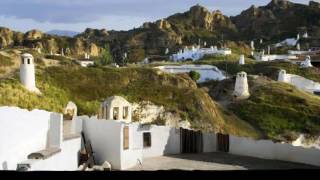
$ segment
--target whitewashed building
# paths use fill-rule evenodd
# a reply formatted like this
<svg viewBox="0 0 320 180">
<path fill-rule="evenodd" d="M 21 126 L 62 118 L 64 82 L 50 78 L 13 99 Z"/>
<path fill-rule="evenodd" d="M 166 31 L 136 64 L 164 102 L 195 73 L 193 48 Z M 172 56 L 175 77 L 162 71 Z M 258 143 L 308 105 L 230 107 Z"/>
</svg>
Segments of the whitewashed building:
<svg viewBox="0 0 320 180">
<path fill-rule="evenodd" d="M 194 47 L 194 46 L 190 49 L 187 47 L 186 47 L 182 50 L 180 50 L 177 54 L 173 54 L 170 58 L 174 61 L 176 62 L 179 61 L 183 61 L 189 59 L 193 59 L 191 60 L 196 61 L 200 59 L 206 55 L 228 55 L 232 54 L 232 50 L 227 48 L 219 49 L 215 46 L 216 47 L 211 46 L 210 48 L 206 48 Z"/>
<path fill-rule="evenodd" d="M 98 117 L 101 119 L 114 120 L 122 120 L 126 122 L 127 123 L 131 123 L 132 119 L 132 106 L 127 100 L 120 96 L 113 96 L 105 100 L 101 105 Z"/>
<path fill-rule="evenodd" d="M 27 111 L 16 107 L 0 107 L 0 170 L 39 171 L 74 171 L 79 170 L 79 152 L 81 148 L 81 138 L 78 134 L 83 133 L 92 146 L 93 154 L 96 164 L 110 164 L 113 170 L 127 170 L 136 166 L 143 166 L 145 158 L 174 154 L 187 153 L 217 152 L 221 151 L 227 153 L 246 156 L 310 164 L 320 166 L 320 153 L 319 149 L 311 148 L 296 147 L 291 144 L 285 143 L 274 143 L 270 140 L 256 140 L 248 138 L 225 135 L 180 129 L 163 126 L 133 123 L 128 123 L 124 120 L 108 120 L 95 117 L 79 116 L 73 119 L 71 132 L 67 135 L 63 134 L 62 114 L 53 113 L 40 110 Z"/>
<path fill-rule="evenodd" d="M 62 114 L 53 113 L 41 110 L 34 110 L 30 111 L 14 107 L 0 107 L 0 115 L 1 119 L 0 124 L 0 170 L 38 171 L 75 171 L 78 167 L 78 156 L 81 146 L 81 139 L 79 135 L 71 134 L 63 134 L 63 123 Z"/>
<path fill-rule="evenodd" d="M 286 39 L 283 41 L 276 44 L 275 43 L 275 47 L 290 46 L 296 46 L 299 40 L 300 39 L 293 38 L 289 38 L 287 39 Z"/>
<path fill-rule="evenodd" d="M 304 91 L 312 93 L 320 91 L 320 83 L 310 80 L 298 75 L 292 74 L 287 74 L 285 70 L 281 70 L 279 73 L 278 77 L 278 81 L 281 82 L 287 83 L 291 84 L 295 86 L 299 89 Z"/>
<path fill-rule="evenodd" d="M 92 60 L 78 60 L 77 62 L 80 66 L 84 67 L 88 67 L 94 65 L 94 61 Z"/>
<path fill-rule="evenodd" d="M 255 59 L 255 60 L 260 61 L 266 61 L 283 60 L 296 60 L 299 58 L 296 55 L 292 54 L 284 54 L 280 55 L 276 54 L 267 54 L 267 55 L 263 52 L 257 53 L 257 52 L 253 55 Z"/>
<path fill-rule="evenodd" d="M 179 66 L 160 66 L 155 68 L 159 69 L 164 72 L 169 73 L 177 74 L 182 73 L 188 73 L 191 71 L 195 71 L 199 73 L 200 75 L 200 79 L 197 81 L 200 83 L 212 80 L 215 80 L 220 81 L 226 79 L 226 77 L 224 73 L 215 66 L 207 65 L 183 65 Z"/>
</svg>

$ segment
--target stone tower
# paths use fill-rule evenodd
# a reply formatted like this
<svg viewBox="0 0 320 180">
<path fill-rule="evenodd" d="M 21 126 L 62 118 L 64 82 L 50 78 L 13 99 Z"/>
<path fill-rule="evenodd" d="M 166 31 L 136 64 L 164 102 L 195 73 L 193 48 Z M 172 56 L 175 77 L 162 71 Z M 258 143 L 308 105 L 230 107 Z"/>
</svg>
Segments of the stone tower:
<svg viewBox="0 0 320 180">
<path fill-rule="evenodd" d="M 239 65 L 240 63 L 240 65 L 244 65 L 245 63 L 245 56 L 244 55 L 240 55 Z"/>
<path fill-rule="evenodd" d="M 233 93 L 233 94 L 236 98 L 243 99 L 248 98 L 250 95 L 248 86 L 247 73 L 245 72 L 239 72 L 237 75 L 236 80 L 235 89 Z"/>
<path fill-rule="evenodd" d="M 32 55 L 26 53 L 21 55 L 20 74 L 20 80 L 23 86 L 28 90 L 32 92 L 40 93 L 40 91 L 36 88 L 35 79 L 35 72 L 34 59 Z"/>
<path fill-rule="evenodd" d="M 286 70 L 281 70 L 279 71 L 278 80 L 280 82 L 287 82 L 286 74 Z"/>
</svg>

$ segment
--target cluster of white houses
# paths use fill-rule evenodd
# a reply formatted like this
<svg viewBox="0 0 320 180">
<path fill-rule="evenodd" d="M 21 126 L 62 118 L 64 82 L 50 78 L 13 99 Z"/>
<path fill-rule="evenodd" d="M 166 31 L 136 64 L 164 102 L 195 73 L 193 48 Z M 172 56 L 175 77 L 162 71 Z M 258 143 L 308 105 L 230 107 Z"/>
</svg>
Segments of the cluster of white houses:
<svg viewBox="0 0 320 180">
<path fill-rule="evenodd" d="M 182 61 L 190 59 L 193 61 L 199 60 L 200 59 L 206 55 L 228 55 L 232 54 L 232 53 L 231 49 L 225 48 L 219 49 L 215 46 L 211 46 L 210 48 L 202 48 L 199 46 L 195 47 L 194 45 L 190 50 L 187 46 L 182 50 L 182 49 L 177 53 L 170 56 L 170 59 L 176 62 L 178 61 Z"/>
<path fill-rule="evenodd" d="M 71 114 L 71 118 L 65 120 L 62 114 L 38 110 L 29 111 L 15 107 L 0 107 L 0 170 L 39 171 L 47 170 L 52 171 L 77 171 L 82 162 L 78 154 L 88 153 L 88 141 L 93 159 L 93 163 L 99 165 L 108 163 L 114 170 L 126 170 L 138 165 L 142 166 L 145 158 L 168 155 L 169 154 L 192 153 L 215 152 L 219 151 L 228 152 L 232 154 L 303 163 L 320 166 L 320 150 L 312 148 L 295 147 L 291 144 L 281 143 L 275 143 L 265 140 L 257 140 L 213 133 L 204 133 L 204 132 L 166 126 L 159 126 L 132 122 L 132 104 L 122 97 L 114 96 L 102 101 L 98 116 L 93 117 L 83 116 L 77 116 L 77 106 L 73 103 L 69 102 L 63 114 Z M 22 57 L 22 68 L 21 79 L 22 84 L 30 91 L 39 92 L 36 88 L 35 83 L 34 71 L 32 56 L 25 53 Z M 237 98 L 246 98 L 250 96 L 246 72 L 239 72 L 237 76 L 233 95 Z M 278 79 L 287 83 L 288 76 L 282 72 Z"/>
<path fill-rule="evenodd" d="M 286 39 L 283 41 L 274 45 L 273 46 L 277 48 L 280 47 L 287 46 L 292 47 L 296 47 L 296 49 L 294 50 L 288 50 L 288 54 L 270 54 L 271 46 L 268 46 L 267 54 L 264 49 L 259 52 L 255 52 L 254 41 L 251 41 L 251 47 L 252 51 L 251 54 L 256 60 L 261 61 L 265 61 L 284 60 L 295 60 L 299 59 L 299 56 L 304 55 L 308 55 L 316 53 L 319 53 L 319 50 L 316 50 L 312 48 L 307 50 L 301 50 L 300 44 L 299 41 L 302 38 L 305 39 L 310 37 L 306 31 L 300 38 L 300 33 L 299 35 L 298 33 L 296 38 L 290 38 Z"/>
</svg>

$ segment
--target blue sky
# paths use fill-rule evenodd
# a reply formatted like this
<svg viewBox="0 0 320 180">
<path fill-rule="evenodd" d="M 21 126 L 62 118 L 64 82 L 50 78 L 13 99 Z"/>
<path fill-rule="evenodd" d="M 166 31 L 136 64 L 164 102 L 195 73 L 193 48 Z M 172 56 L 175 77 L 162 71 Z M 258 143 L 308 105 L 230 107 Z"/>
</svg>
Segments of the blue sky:
<svg viewBox="0 0 320 180">
<path fill-rule="evenodd" d="M 249 8 L 253 4 L 257 6 L 266 5 L 270 0 L 0 0 L 0 26 L 8 27 L 17 30 L 25 32 L 31 29 L 39 29 L 43 31 L 48 31 L 54 29 L 69 30 L 81 32 L 87 27 L 111 30 L 111 29 L 120 30 L 127 30 L 135 27 L 139 27 L 143 22 L 152 21 L 166 17 L 175 13 L 187 11 L 190 7 L 196 4 L 202 5 L 211 10 L 220 10 L 225 14 L 230 16 L 239 14 L 243 10 Z M 310 0 L 292 0 L 293 2 L 304 3 L 308 3 Z"/>
</svg>

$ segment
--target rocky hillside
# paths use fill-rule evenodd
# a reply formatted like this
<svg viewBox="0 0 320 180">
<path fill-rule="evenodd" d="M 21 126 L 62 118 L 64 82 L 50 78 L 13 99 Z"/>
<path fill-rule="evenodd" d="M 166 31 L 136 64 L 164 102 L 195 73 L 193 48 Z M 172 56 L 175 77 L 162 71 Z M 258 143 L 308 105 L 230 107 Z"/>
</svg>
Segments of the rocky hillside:
<svg viewBox="0 0 320 180">
<path fill-rule="evenodd" d="M 76 57 L 83 56 L 86 52 L 94 56 L 99 56 L 101 48 L 91 41 L 87 39 L 83 38 L 73 38 L 46 34 L 38 30 L 32 30 L 25 33 L 17 32 L 4 27 L 0 27 L 0 48 L 10 48 L 20 46 L 37 49 L 41 49 L 42 53 L 61 53 L 62 49 L 63 49 L 65 55 L 75 56 Z"/>
<path fill-rule="evenodd" d="M 213 45 L 222 46 L 226 40 L 233 42 L 241 40 L 246 41 L 258 38 L 263 38 L 277 42 L 289 37 L 295 37 L 298 32 L 303 33 L 307 31 L 312 38 L 306 43 L 319 42 L 320 32 L 320 24 L 319 20 L 320 14 L 320 4 L 316 2 L 310 1 L 309 5 L 298 4 L 285 0 L 273 0 L 265 6 L 257 7 L 253 6 L 234 17 L 227 17 L 220 10 L 211 11 L 199 5 L 194 6 L 184 13 L 178 13 L 163 19 L 153 22 L 146 22 L 141 27 L 127 31 L 108 31 L 105 29 L 98 30 L 89 28 L 84 31 L 73 38 L 69 37 L 61 37 L 53 35 L 49 35 L 36 30 L 33 30 L 26 33 L 15 32 L 6 28 L 0 28 L 0 48 L 16 46 L 25 46 L 31 48 L 42 48 L 44 52 L 50 52 L 59 53 L 63 47 L 65 54 L 77 57 L 82 56 L 87 52 L 94 56 L 99 56 L 101 51 L 106 45 L 110 45 L 114 57 L 120 65 L 123 61 L 123 56 L 126 51 L 128 55 L 129 62 L 133 62 L 142 61 L 146 56 L 155 55 L 164 56 L 166 48 L 170 48 L 170 53 L 176 52 L 180 48 L 185 45 L 196 44 L 200 38 L 203 44 L 206 40 L 208 46 Z M 234 50 L 245 48 L 239 42 L 239 46 L 231 48 Z"/>
<path fill-rule="evenodd" d="M 117 39 L 126 49 L 143 48 L 146 52 L 146 54 L 158 54 L 163 55 L 167 47 L 172 51 L 175 51 L 182 46 L 198 43 L 199 38 L 201 38 L 202 42 L 207 41 L 207 45 L 213 45 L 213 40 L 216 44 L 222 37 L 223 34 L 225 39 L 236 37 L 236 28 L 229 18 L 217 10 L 212 12 L 201 6 L 197 5 L 190 8 L 190 10 L 186 12 L 176 14 L 164 19 L 159 20 L 155 22 L 148 22 L 143 24 L 140 28 L 125 32 L 110 32 L 111 40 Z"/>
<path fill-rule="evenodd" d="M 239 39 L 245 39 L 260 38 L 262 37 L 268 39 L 281 39 L 289 37 L 296 37 L 296 33 L 303 33 L 307 31 L 312 36 L 320 37 L 320 24 L 319 20 L 320 14 L 320 4 L 314 1 L 310 1 L 309 5 L 299 4 L 293 3 L 289 1 L 285 0 L 272 0 L 268 5 L 259 7 L 252 6 L 248 9 L 244 11 L 239 15 L 231 18 L 232 21 L 236 26 L 239 31 Z"/>
</svg>

